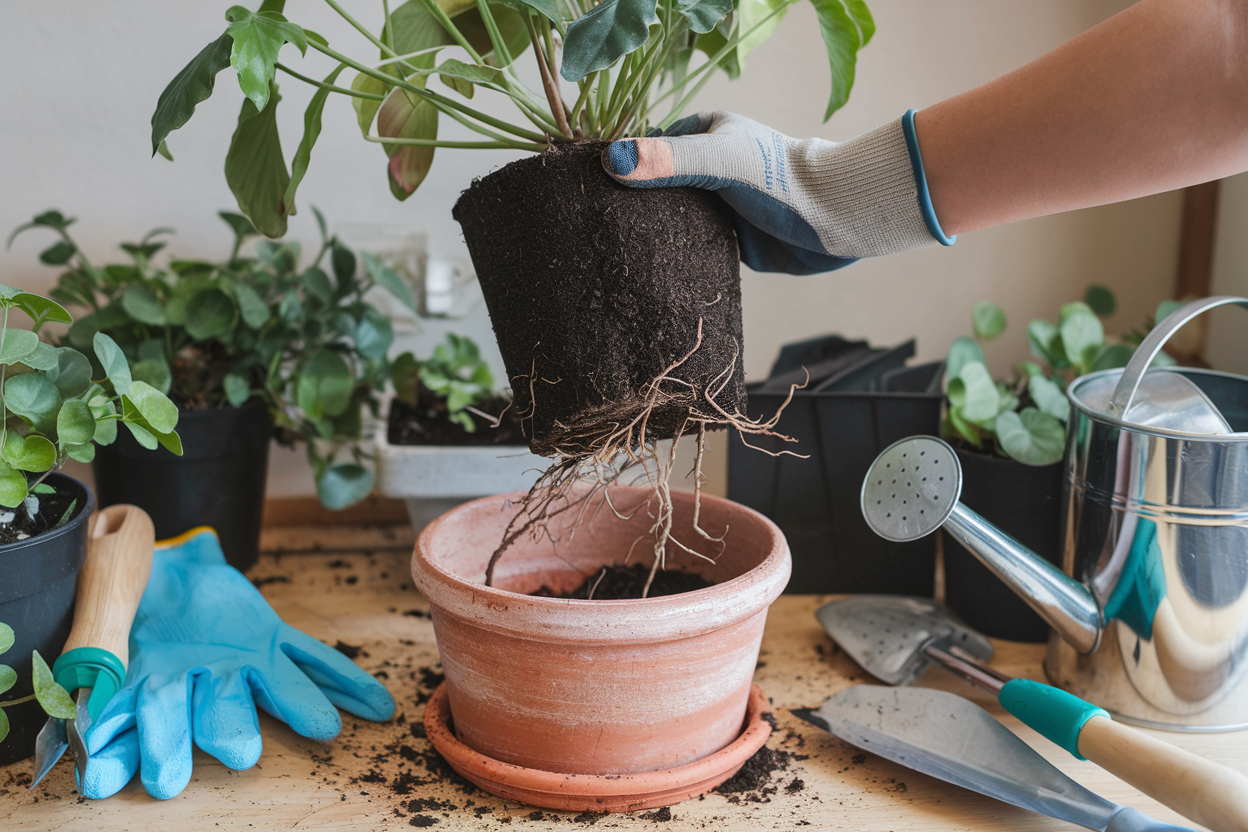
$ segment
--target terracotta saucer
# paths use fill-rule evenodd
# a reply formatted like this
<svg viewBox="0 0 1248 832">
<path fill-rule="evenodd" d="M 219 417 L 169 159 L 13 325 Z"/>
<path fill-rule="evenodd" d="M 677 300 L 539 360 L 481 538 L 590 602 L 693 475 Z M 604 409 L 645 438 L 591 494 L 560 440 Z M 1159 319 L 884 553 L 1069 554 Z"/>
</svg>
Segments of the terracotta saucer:
<svg viewBox="0 0 1248 832">
<path fill-rule="evenodd" d="M 429 740 L 455 771 L 486 791 L 501 797 L 539 807 L 564 811 L 622 812 L 669 806 L 709 791 L 732 776 L 766 741 L 772 730 L 770 724 L 762 718 L 769 705 L 759 685 L 752 685 L 743 732 L 726 747 L 701 759 L 670 769 L 637 774 L 591 775 L 550 772 L 503 763 L 476 752 L 460 742 L 451 729 L 446 686 L 444 681 L 432 695 L 425 709 L 424 726 Z"/>
</svg>

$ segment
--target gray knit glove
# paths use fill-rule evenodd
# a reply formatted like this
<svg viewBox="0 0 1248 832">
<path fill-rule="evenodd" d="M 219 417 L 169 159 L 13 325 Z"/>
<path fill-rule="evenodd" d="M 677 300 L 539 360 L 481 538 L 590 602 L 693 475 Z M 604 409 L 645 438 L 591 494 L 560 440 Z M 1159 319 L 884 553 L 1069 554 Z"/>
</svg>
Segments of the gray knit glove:
<svg viewBox="0 0 1248 832">
<path fill-rule="evenodd" d="M 735 212 L 741 260 L 754 270 L 803 274 L 831 271 L 865 257 L 898 253 L 937 244 L 952 245 L 955 239 L 944 235 L 930 203 L 911 111 L 901 118 L 846 142 L 791 138 L 743 116 L 724 112 L 703 112 L 680 120 L 659 136 L 618 141 L 609 145 L 603 157 L 608 174 L 631 187 L 693 186 L 714 190 Z"/>
</svg>

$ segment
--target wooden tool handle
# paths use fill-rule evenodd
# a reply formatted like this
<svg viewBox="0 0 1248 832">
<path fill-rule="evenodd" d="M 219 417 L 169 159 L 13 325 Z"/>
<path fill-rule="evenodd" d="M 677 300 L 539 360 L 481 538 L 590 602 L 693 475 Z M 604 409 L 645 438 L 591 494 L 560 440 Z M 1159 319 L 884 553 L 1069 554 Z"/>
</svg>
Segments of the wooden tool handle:
<svg viewBox="0 0 1248 832">
<path fill-rule="evenodd" d="M 154 529 L 151 519 L 142 509 L 132 505 L 114 505 L 99 511 L 93 519 L 87 558 L 79 578 L 72 629 L 64 648 L 65 652 L 78 647 L 98 647 L 112 653 L 128 666 L 128 637 L 133 620 L 150 575 L 154 545 Z"/>
<path fill-rule="evenodd" d="M 1079 751 L 1087 758 L 1131 785 L 1188 818 L 1217 832 L 1248 832 L 1248 776 L 1102 716 L 1094 716 L 1086 722 L 1078 738 Z"/>
</svg>

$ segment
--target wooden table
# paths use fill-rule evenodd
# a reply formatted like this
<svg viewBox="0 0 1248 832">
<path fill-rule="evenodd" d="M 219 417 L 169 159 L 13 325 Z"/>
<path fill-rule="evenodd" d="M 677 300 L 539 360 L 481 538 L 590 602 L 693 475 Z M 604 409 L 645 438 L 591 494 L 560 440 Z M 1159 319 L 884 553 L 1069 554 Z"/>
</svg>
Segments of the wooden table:
<svg viewBox="0 0 1248 832">
<path fill-rule="evenodd" d="M 419 729 L 424 703 L 441 670 L 425 600 L 412 588 L 407 564 L 412 541 L 409 529 L 267 531 L 266 554 L 251 575 L 278 613 L 291 624 L 347 652 L 358 647 L 357 662 L 384 680 L 399 702 L 399 717 L 381 726 L 345 715 L 342 736 L 330 743 L 309 742 L 263 714 L 264 755 L 255 768 L 235 773 L 197 750 L 193 780 L 181 795 L 167 801 L 153 800 L 137 780 L 109 800 L 83 801 L 75 792 L 70 761 L 64 760 L 34 791 L 28 790 L 30 761 L 0 768 L 0 829 L 9 832 L 41 830 L 218 830 L 222 829 L 451 830 L 575 829 L 742 830 L 844 829 L 849 830 L 1056 830 L 1076 827 L 992 801 L 856 750 L 792 716 L 788 708 L 817 706 L 827 696 L 864 679 L 864 674 L 833 646 L 812 615 L 825 597 L 785 595 L 771 609 L 756 679 L 772 700 L 778 729 L 767 743 L 789 764 L 763 789 L 732 795 L 713 794 L 658 812 L 593 817 L 543 811 L 497 799 L 447 775 Z M 988 709 L 1065 772 L 1104 797 L 1175 823 L 1182 819 L 1089 762 L 1077 762 L 1002 712 L 993 700 L 937 669 L 919 683 L 964 694 Z M 1159 734 L 1166 740 L 1248 772 L 1248 734 Z M 1001 642 L 993 665 L 1012 675 L 1040 678 L 1041 646 Z"/>
</svg>

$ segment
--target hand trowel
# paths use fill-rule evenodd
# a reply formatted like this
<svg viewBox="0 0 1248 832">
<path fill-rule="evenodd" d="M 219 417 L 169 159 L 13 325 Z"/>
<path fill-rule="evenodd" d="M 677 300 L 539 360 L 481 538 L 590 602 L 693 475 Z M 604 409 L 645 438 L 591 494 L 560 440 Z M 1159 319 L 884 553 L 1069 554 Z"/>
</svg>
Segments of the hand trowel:
<svg viewBox="0 0 1248 832">
<path fill-rule="evenodd" d="M 1032 680 L 1009 678 L 979 663 L 993 656 L 992 642 L 960 622 L 949 610 L 931 600 L 899 596 L 861 595 L 830 602 L 815 613 L 833 639 L 865 670 L 890 685 L 910 685 L 933 663 L 996 695 L 1002 706 L 1020 720 L 1079 759 L 1089 759 L 1183 815 L 1219 832 L 1248 831 L 1248 776 L 1111 720 L 1108 713 L 1066 692 Z"/>
<path fill-rule="evenodd" d="M 917 771 L 1019 807 L 1104 832 L 1193 832 L 1188 828 L 1161 822 L 1100 797 L 1070 779 L 977 705 L 955 694 L 931 689 L 856 685 L 828 699 L 818 710 L 794 709 L 793 714 L 853 745 Z"/>
<path fill-rule="evenodd" d="M 75 716 L 70 720 L 50 717 L 36 739 L 35 773 L 30 788 L 34 788 L 70 748 L 80 775 L 88 758 L 83 736 L 124 681 L 128 659 L 128 643 L 130 628 L 150 574 L 154 544 L 154 524 L 143 510 L 131 505 L 115 505 L 101 510 L 94 519 L 84 566 L 79 576 L 72 628 L 64 649 L 52 667 L 54 680 L 75 696 Z"/>
</svg>

